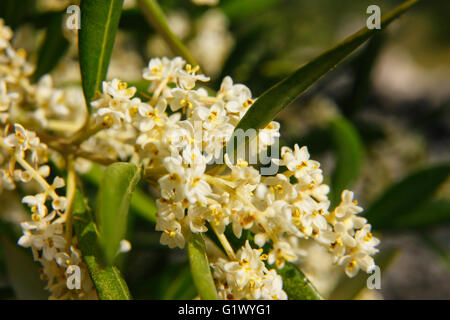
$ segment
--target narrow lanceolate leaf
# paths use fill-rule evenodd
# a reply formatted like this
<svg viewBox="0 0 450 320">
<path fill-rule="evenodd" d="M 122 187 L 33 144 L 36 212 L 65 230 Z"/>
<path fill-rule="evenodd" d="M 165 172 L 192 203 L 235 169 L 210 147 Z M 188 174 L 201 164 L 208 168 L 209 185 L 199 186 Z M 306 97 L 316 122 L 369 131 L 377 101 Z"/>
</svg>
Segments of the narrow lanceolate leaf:
<svg viewBox="0 0 450 320">
<path fill-rule="evenodd" d="M 102 259 L 102 252 L 99 246 L 99 236 L 97 228 L 90 213 L 86 207 L 82 194 L 77 191 L 74 202 L 73 217 L 75 230 L 79 243 L 79 247 L 82 253 L 82 257 L 87 266 L 89 273 L 96 288 L 98 295 L 101 300 L 130 300 L 131 296 L 126 283 L 121 276 L 119 270 L 114 266 L 106 266 L 101 263 Z"/>
<path fill-rule="evenodd" d="M 124 239 L 127 228 L 127 219 L 130 202 L 133 191 L 140 179 L 140 171 L 135 165 L 128 163 L 122 163 L 118 162 L 111 165 L 106 169 L 100 186 L 97 201 L 96 215 L 100 233 L 100 240 L 107 264 L 111 265 L 119 249 L 120 241 Z"/>
<path fill-rule="evenodd" d="M 133 192 L 130 204 L 130 211 L 138 215 L 142 218 L 152 223 L 156 223 L 156 215 L 157 209 L 155 201 L 140 188 L 137 187 Z M 93 185 L 97 187 L 100 185 L 104 173 L 101 167 L 97 164 L 93 164 L 91 170 L 86 174 L 82 176 L 84 180 Z"/>
<path fill-rule="evenodd" d="M 202 234 L 198 233 L 191 233 L 190 237 L 188 241 L 188 252 L 192 275 L 194 282 L 200 296 L 204 300 L 217 300 L 217 293 L 211 272 L 210 267 L 206 253 L 206 249 L 204 240 Z"/>
<path fill-rule="evenodd" d="M 81 0 L 81 24 L 79 32 L 79 55 L 83 90 L 88 107 L 95 94 L 96 90 L 100 90 L 102 81 L 106 78 L 107 71 L 120 18 L 122 8 L 123 0 Z"/>
<path fill-rule="evenodd" d="M 433 195 L 444 181 L 445 182 L 450 174 L 450 163 L 445 163 L 420 170 L 408 176 L 399 182 L 393 185 L 383 192 L 368 208 L 364 215 L 372 225 L 374 229 L 379 229 L 388 228 L 392 221 L 400 221 L 399 219 L 405 218 L 431 199 Z"/>
<path fill-rule="evenodd" d="M 63 24 L 62 24 L 65 13 L 59 12 L 53 14 L 50 16 L 44 40 L 39 50 L 37 65 L 36 70 L 33 75 L 33 80 L 36 81 L 42 76 L 52 71 L 68 49 L 69 43 L 63 35 Z"/>
<path fill-rule="evenodd" d="M 256 129 L 263 128 L 274 119 L 277 114 L 296 99 L 307 89 L 324 75 L 331 70 L 340 62 L 351 53 L 372 36 L 381 30 L 375 29 L 370 30 L 366 26 L 359 31 L 346 39 L 333 48 L 327 51 L 301 67 L 289 76 L 262 94 L 252 106 L 241 120 L 236 129 L 241 129 L 246 130 L 252 128 Z M 381 18 L 381 29 L 383 29 L 392 21 L 399 16 L 419 0 L 409 0 Z"/>
<path fill-rule="evenodd" d="M 155 201 L 146 194 L 143 190 L 136 188 L 132 195 L 130 206 L 131 211 L 132 210 L 142 218 L 152 223 L 156 223 L 156 215 L 157 209 Z"/>
<path fill-rule="evenodd" d="M 320 300 L 322 299 L 320 295 L 316 289 L 309 280 L 298 267 L 291 263 L 286 262 L 282 269 L 277 269 L 277 273 L 282 277 L 283 283 L 283 289 L 286 293 L 289 300 Z"/>
<path fill-rule="evenodd" d="M 4 252 L 6 262 L 6 266 L 9 280 L 16 296 L 16 298 L 23 300 L 39 300 L 48 299 L 49 293 L 44 289 L 45 283 L 40 278 L 39 269 L 39 265 L 33 261 L 32 257 L 15 243 L 12 243 L 6 236 L 2 235 L 0 237 L 0 243 Z"/>
<path fill-rule="evenodd" d="M 330 294 L 328 299 L 337 300 L 347 300 L 354 299 L 367 287 L 368 279 L 371 275 L 360 271 L 354 278 L 350 278 L 345 274 L 342 275 L 336 286 Z M 388 249 L 382 251 L 377 255 L 375 259 L 375 264 L 380 268 L 381 276 L 385 272 L 394 261 L 397 256 L 399 252 L 397 249 Z"/>
<path fill-rule="evenodd" d="M 419 206 L 409 213 L 395 217 L 388 223 L 378 226 L 377 230 L 382 231 L 394 231 L 407 229 L 410 230 L 423 231 L 433 227 L 446 225 L 450 225 L 450 201 L 445 199 L 433 199 Z"/>
<path fill-rule="evenodd" d="M 356 129 L 350 122 L 343 118 L 339 118 L 331 121 L 330 124 L 330 135 L 333 141 L 336 158 L 336 165 L 332 176 L 331 191 L 330 195 L 333 206 L 339 203 L 340 197 L 342 191 L 351 187 L 358 177 L 360 172 L 363 155 L 363 145 Z"/>
</svg>

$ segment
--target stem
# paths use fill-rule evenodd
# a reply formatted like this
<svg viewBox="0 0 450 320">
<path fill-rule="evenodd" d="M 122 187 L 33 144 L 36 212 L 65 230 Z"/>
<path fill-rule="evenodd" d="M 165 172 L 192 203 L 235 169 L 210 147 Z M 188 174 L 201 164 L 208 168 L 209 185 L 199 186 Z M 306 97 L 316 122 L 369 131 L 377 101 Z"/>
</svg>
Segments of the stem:
<svg viewBox="0 0 450 320">
<path fill-rule="evenodd" d="M 65 219 L 65 229 L 66 227 L 65 233 L 66 245 L 69 246 L 71 242 L 72 236 L 72 216 L 73 204 L 75 196 L 76 190 L 76 174 L 74 168 L 74 164 L 73 157 L 71 157 L 67 160 L 68 162 L 68 166 L 67 189 L 66 193 L 67 201 L 67 206 L 65 214 L 64 213 Z"/>
<path fill-rule="evenodd" d="M 193 66 L 197 66 L 198 64 L 185 46 L 171 30 L 166 21 L 166 18 L 162 10 L 156 0 L 139 0 L 139 5 L 148 22 L 159 32 L 175 55 L 182 56 L 187 62 Z"/>
<path fill-rule="evenodd" d="M 72 144 L 80 144 L 106 127 L 100 124 L 94 125 L 91 127 L 89 127 L 90 122 L 89 121 L 83 125 L 83 127 L 78 130 L 74 135 L 70 142 Z"/>
<path fill-rule="evenodd" d="M 38 182 L 45 191 L 50 191 L 50 195 L 54 198 L 58 198 L 58 196 L 51 186 L 49 184 L 27 161 L 26 162 L 23 158 L 15 156 L 16 161 L 27 171 L 29 171 L 32 175 L 33 179 Z"/>
<path fill-rule="evenodd" d="M 228 240 L 225 235 L 226 234 L 219 234 L 214 226 L 212 226 L 212 227 L 222 246 L 230 259 L 231 260 L 237 260 L 236 256 Z"/>
</svg>

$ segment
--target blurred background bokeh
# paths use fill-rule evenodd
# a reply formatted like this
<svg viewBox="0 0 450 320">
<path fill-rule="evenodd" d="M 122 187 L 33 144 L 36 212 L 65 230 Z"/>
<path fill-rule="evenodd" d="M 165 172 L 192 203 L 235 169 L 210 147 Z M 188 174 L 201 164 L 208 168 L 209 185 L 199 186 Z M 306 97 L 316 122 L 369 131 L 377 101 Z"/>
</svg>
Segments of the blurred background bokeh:
<svg viewBox="0 0 450 320">
<path fill-rule="evenodd" d="M 352 176 L 351 184 L 361 205 L 367 208 L 390 192 L 392 186 L 411 175 L 450 161 L 450 0 L 427 0 L 421 2 L 385 30 L 378 34 L 314 86 L 291 106 L 284 110 L 277 119 L 281 123 L 282 143 L 308 145 L 312 158 L 321 161 L 326 176 L 331 177 L 338 169 Z M 167 16 L 171 29 L 187 45 L 206 73 L 212 77 L 211 87 L 216 89 L 226 74 L 250 88 L 256 97 L 300 66 L 364 26 L 368 17 L 366 10 L 370 4 L 380 5 L 382 15 L 403 1 L 395 0 L 221 0 L 217 7 L 196 6 L 189 0 L 160 0 L 160 4 Z M 450 299 L 450 180 L 445 178 L 420 208 L 409 208 L 412 218 L 399 209 L 400 218 L 386 217 L 374 223 L 374 232 L 382 239 L 382 290 L 356 290 L 341 282 L 342 270 L 332 265 L 327 255 L 318 247 L 309 248 L 311 259 L 299 262 L 304 270 L 325 297 L 340 298 L 389 299 Z M 44 74 L 51 70 L 55 86 L 73 89 L 75 101 L 83 103 L 80 85 L 76 32 L 63 27 L 66 17 L 65 9 L 78 1 L 48 0 L 22 0 L 20 13 L 10 4 L 18 0 L 2 0 L 0 15 L 15 29 L 14 47 L 26 49 L 30 60 L 38 64 L 40 53 L 51 45 L 60 47 L 51 64 L 38 71 Z M 159 235 L 151 231 L 153 227 L 136 216 L 131 234 L 133 249 L 124 259 L 123 270 L 135 298 L 191 298 L 186 258 L 181 251 L 170 251 L 158 243 Z M 139 87 L 141 71 L 151 57 L 173 55 L 170 50 L 150 26 L 133 1 L 126 0 L 107 78 L 119 77 Z M 0 291 L 5 298 L 10 294 L 0 254 Z M 20 215 L 13 215 L 18 209 L 10 208 L 7 219 L 19 221 Z M 421 179 L 414 179 L 411 188 L 422 183 Z M 62 30 L 48 37 L 52 28 Z"/>
</svg>

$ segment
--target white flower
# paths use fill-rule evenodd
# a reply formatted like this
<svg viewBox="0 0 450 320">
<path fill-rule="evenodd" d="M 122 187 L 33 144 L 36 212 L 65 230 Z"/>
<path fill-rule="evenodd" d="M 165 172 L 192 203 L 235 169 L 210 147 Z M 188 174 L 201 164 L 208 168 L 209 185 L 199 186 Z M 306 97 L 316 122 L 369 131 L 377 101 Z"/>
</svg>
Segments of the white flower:
<svg viewBox="0 0 450 320">
<path fill-rule="evenodd" d="M 294 200 L 297 196 L 297 192 L 294 187 L 286 176 L 282 174 L 278 174 L 273 177 L 269 177 L 265 178 L 263 182 L 267 187 L 267 193 L 265 197 L 269 203 L 279 200 L 283 200 L 290 201 Z"/>
<path fill-rule="evenodd" d="M 179 222 L 175 220 L 174 215 L 170 215 L 165 217 L 158 217 L 156 228 L 157 231 L 163 231 L 160 241 L 162 245 L 167 245 L 171 248 L 177 247 L 184 248 L 185 244 L 185 240 L 183 235 L 181 232 L 181 226 Z"/>
<path fill-rule="evenodd" d="M 176 88 L 171 90 L 172 100 L 170 104 L 171 110 L 175 112 L 182 109 L 185 114 L 188 109 L 192 112 L 192 110 L 200 105 L 199 99 L 200 97 L 198 93 L 194 90 L 187 90 Z"/>
<path fill-rule="evenodd" d="M 12 104 L 17 103 L 19 100 L 20 96 L 18 92 L 8 92 L 6 80 L 0 80 L 0 112 L 4 112 L 8 110 Z M 0 49 L 1 47 L 1 37 L 0 39 Z"/>
<path fill-rule="evenodd" d="M 167 200 L 163 198 L 159 198 L 156 202 L 158 208 L 158 212 L 157 213 L 158 217 L 166 217 L 172 214 L 174 215 L 176 219 L 181 220 L 184 216 L 185 215 L 184 210 L 180 202 L 176 202 L 172 200 Z"/>
<path fill-rule="evenodd" d="M 263 129 L 258 131 L 258 149 L 260 150 L 264 150 L 269 146 L 273 145 L 276 141 L 276 140 L 280 135 L 279 130 L 280 126 L 278 122 L 272 121 Z"/>
<path fill-rule="evenodd" d="M 149 104 L 143 103 L 137 103 L 138 111 L 142 118 L 139 119 L 137 126 L 140 131 L 145 132 L 149 131 L 155 126 L 163 126 L 167 120 L 167 116 L 165 112 L 167 107 L 167 103 L 165 99 L 161 98 L 158 101 L 155 107 L 150 106 Z"/>
<path fill-rule="evenodd" d="M 341 265 L 345 265 L 345 272 L 349 277 L 353 277 L 357 274 L 360 269 L 364 270 L 366 272 L 370 272 L 375 266 L 373 258 L 366 254 L 362 252 L 357 252 L 354 254 L 345 256 L 339 263 Z"/>
<path fill-rule="evenodd" d="M 34 233 L 25 229 L 24 234 L 19 240 L 18 244 L 24 247 L 32 247 L 38 250 L 42 250 L 43 254 L 43 258 L 49 261 L 54 259 L 56 253 L 60 250 L 64 249 L 65 245 L 65 239 L 61 235 L 63 231 L 62 225 L 58 223 L 51 223 L 47 221 L 47 222 L 44 228 L 37 230 L 39 231 Z"/>
<path fill-rule="evenodd" d="M 164 80 L 170 82 L 176 82 L 177 79 L 176 72 L 184 67 L 185 62 L 181 57 L 177 57 L 172 60 L 170 60 L 165 57 L 161 59 L 157 58 L 154 58 L 149 61 L 148 67 L 144 69 L 143 74 L 143 78 L 150 81 Z"/>
<path fill-rule="evenodd" d="M 282 289 L 282 282 L 281 277 L 277 274 L 275 270 L 268 270 L 265 266 L 263 261 L 266 257 L 261 255 L 261 250 L 252 249 L 247 240 L 245 246 L 240 249 L 236 255 L 236 260 L 228 261 L 224 259 L 220 258 L 213 265 L 214 271 L 213 275 L 217 282 L 220 294 L 224 299 L 270 299 L 287 299 L 287 296 Z"/>
<path fill-rule="evenodd" d="M 3 18 L 0 18 L 0 50 L 2 50 L 8 47 L 9 46 L 9 42 L 11 39 L 13 35 L 13 33 L 10 27 L 6 26 L 5 27 L 5 22 Z"/>
<path fill-rule="evenodd" d="M 242 159 L 238 159 L 235 165 L 233 165 L 227 153 L 224 157 L 226 165 L 231 169 L 231 176 L 233 181 L 235 181 L 252 184 L 257 184 L 260 180 L 260 176 L 258 171 L 252 167 L 248 166 L 248 162 Z"/>
<path fill-rule="evenodd" d="M 43 217 L 47 214 L 48 210 L 45 204 L 47 197 L 48 196 L 44 193 L 39 193 L 34 196 L 28 195 L 30 196 L 25 196 L 22 200 L 22 202 L 28 205 L 33 213 L 37 212 L 41 217 Z"/>
</svg>

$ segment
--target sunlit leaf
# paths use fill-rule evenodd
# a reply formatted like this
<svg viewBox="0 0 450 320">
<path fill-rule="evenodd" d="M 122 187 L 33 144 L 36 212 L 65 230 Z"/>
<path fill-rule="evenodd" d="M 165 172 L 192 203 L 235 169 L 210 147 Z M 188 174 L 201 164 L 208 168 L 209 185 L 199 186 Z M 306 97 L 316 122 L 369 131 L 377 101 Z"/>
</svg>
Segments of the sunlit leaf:
<svg viewBox="0 0 450 320">
<path fill-rule="evenodd" d="M 316 289 L 309 280 L 298 267 L 291 263 L 286 262 L 282 269 L 277 269 L 278 274 L 282 277 L 283 281 L 283 289 L 286 293 L 289 300 L 320 300 L 322 299 L 320 295 Z"/>
<path fill-rule="evenodd" d="M 105 266 L 102 262 L 102 252 L 99 243 L 99 234 L 96 225 L 93 220 L 90 212 L 87 208 L 81 193 L 77 192 L 75 197 L 73 211 L 73 217 L 75 230 L 79 243 L 79 247 L 82 253 L 83 259 L 87 266 L 90 275 L 96 288 L 98 295 L 101 300 L 127 300 L 131 299 L 131 295 L 126 284 L 121 275 L 119 270 L 114 266 Z"/>
<path fill-rule="evenodd" d="M 127 219 L 130 201 L 133 191 L 140 179 L 140 171 L 134 164 L 118 162 L 111 165 L 106 168 L 99 190 L 97 201 L 96 215 L 100 233 L 100 239 L 107 263 L 112 264 L 120 246 L 120 241 L 124 239 L 127 228 Z"/>
<path fill-rule="evenodd" d="M 156 223 L 156 215 L 157 209 L 155 201 L 140 188 L 136 187 L 132 195 L 130 206 L 130 210 L 144 219 L 152 223 Z M 104 173 L 102 169 L 98 164 L 93 164 L 91 170 L 82 177 L 97 188 L 100 184 Z"/>
<path fill-rule="evenodd" d="M 101 83 L 106 77 L 107 72 L 110 59 L 122 9 L 123 0 L 82 0 L 80 9 L 81 13 L 81 24 L 79 32 L 79 55 L 83 90 L 88 107 L 97 90 L 101 90 Z"/>
<path fill-rule="evenodd" d="M 264 92 L 250 108 L 239 123 L 236 129 L 241 129 L 246 130 L 252 128 L 256 129 L 263 128 L 275 118 L 278 113 L 295 100 L 307 89 L 324 75 L 334 68 L 339 63 L 373 35 L 381 31 L 377 29 L 369 29 L 365 27 L 359 31 L 346 39 L 333 48 L 327 51 L 306 64 L 278 83 L 271 88 Z M 381 18 L 381 28 L 383 29 L 396 18 L 418 1 L 416 0 L 409 0 L 404 3 Z"/>
<path fill-rule="evenodd" d="M 196 287 L 200 296 L 204 300 L 217 300 L 217 293 L 212 276 L 208 259 L 206 253 L 206 249 L 204 240 L 202 234 L 198 233 L 191 233 L 188 242 L 188 252 L 191 269 L 192 276 Z"/>
</svg>

